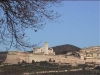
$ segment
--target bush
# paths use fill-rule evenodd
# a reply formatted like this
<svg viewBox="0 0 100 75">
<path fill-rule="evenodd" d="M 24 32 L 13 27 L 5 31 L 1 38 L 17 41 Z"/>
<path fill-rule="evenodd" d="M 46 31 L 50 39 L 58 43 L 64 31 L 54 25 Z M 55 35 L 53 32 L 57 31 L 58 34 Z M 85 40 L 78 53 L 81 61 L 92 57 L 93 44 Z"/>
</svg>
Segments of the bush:
<svg viewBox="0 0 100 75">
<path fill-rule="evenodd" d="M 97 66 L 93 69 L 100 70 L 100 66 Z"/>
<path fill-rule="evenodd" d="M 35 62 L 36 61 L 32 60 L 32 64 L 35 64 Z"/>
</svg>

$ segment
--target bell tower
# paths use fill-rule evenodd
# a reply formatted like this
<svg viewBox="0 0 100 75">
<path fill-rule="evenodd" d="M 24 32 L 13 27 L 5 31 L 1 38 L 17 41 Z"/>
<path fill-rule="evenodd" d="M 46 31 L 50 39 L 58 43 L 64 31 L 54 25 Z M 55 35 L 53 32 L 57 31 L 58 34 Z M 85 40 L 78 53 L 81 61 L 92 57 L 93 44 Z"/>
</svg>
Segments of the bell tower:
<svg viewBox="0 0 100 75">
<path fill-rule="evenodd" d="M 48 42 L 44 42 L 44 54 L 48 54 Z"/>
</svg>

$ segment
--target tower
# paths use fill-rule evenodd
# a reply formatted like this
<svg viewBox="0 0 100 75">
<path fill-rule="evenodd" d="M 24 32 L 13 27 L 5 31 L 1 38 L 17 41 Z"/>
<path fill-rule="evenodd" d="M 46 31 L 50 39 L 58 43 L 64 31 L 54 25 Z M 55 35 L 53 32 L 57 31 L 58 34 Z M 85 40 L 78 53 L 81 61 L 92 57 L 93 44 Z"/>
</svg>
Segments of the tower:
<svg viewBox="0 0 100 75">
<path fill-rule="evenodd" d="M 48 42 L 44 42 L 44 54 L 48 54 Z"/>
</svg>

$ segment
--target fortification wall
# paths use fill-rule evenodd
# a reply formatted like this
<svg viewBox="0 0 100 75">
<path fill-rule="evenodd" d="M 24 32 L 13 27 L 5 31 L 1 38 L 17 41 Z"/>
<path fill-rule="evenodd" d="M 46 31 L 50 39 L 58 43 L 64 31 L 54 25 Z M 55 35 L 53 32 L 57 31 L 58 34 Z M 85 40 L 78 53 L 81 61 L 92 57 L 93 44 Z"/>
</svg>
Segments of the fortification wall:
<svg viewBox="0 0 100 75">
<path fill-rule="evenodd" d="M 17 55 L 19 56 L 20 62 L 20 64 L 23 60 L 26 61 L 27 55 L 26 53 L 18 53 Z"/>
<path fill-rule="evenodd" d="M 16 55 L 12 54 L 7 54 L 6 61 L 5 59 L 4 63 L 15 64 L 19 64 L 17 63 L 21 61 L 20 60 L 19 56 L 15 54 Z"/>
<path fill-rule="evenodd" d="M 53 55 L 33 55 L 32 59 L 33 58 L 32 60 L 40 62 L 38 61 L 47 61 L 51 58 L 55 58 L 55 56 Z"/>
<path fill-rule="evenodd" d="M 18 53 L 14 52 L 9 52 L 11 53 L 6 54 L 8 53 L 4 54 L 0 54 L 0 57 L 3 57 L 7 59 L 3 62 L 5 63 L 14 64 L 18 64 L 18 62 L 22 62 L 23 60 L 27 62 L 28 63 L 32 63 L 32 59 L 33 60 L 37 62 L 44 61 L 49 61 L 51 58 L 52 62 L 54 60 L 55 63 L 65 63 L 78 64 L 84 64 L 86 62 L 94 62 L 98 63 L 99 61 L 99 59 L 86 59 L 86 60 L 78 58 L 73 56 L 59 55 L 45 55 L 39 54 L 41 55 L 37 54 L 30 53 L 16 52 Z"/>
</svg>

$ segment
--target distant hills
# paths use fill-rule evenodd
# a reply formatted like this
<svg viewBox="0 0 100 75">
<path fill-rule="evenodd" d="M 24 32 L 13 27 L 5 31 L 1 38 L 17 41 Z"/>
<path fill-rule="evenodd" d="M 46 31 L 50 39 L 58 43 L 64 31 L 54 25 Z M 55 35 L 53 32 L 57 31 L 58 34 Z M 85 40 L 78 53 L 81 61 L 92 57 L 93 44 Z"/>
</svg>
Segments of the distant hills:
<svg viewBox="0 0 100 75">
<path fill-rule="evenodd" d="M 53 47 L 52 47 L 56 55 L 57 54 L 66 54 L 68 52 L 78 51 L 82 48 L 77 47 L 73 45 L 67 44 L 63 45 L 61 45 Z"/>
</svg>

